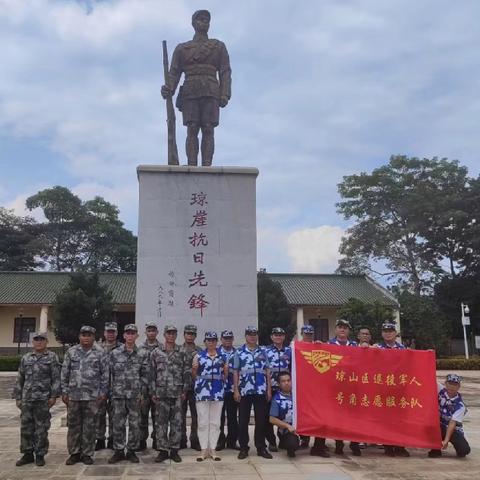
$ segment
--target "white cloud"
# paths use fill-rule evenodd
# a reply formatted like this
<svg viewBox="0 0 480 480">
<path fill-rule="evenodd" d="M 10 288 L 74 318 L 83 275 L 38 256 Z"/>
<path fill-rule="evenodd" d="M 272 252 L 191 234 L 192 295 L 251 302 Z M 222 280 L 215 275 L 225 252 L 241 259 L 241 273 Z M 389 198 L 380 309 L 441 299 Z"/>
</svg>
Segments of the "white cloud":
<svg viewBox="0 0 480 480">
<path fill-rule="evenodd" d="M 337 266 L 340 255 L 338 251 L 340 243 L 344 230 L 337 226 L 324 225 L 316 228 L 310 228 L 294 231 L 289 234 L 286 241 L 288 254 L 291 260 L 292 270 L 299 273 L 332 273 Z"/>
</svg>

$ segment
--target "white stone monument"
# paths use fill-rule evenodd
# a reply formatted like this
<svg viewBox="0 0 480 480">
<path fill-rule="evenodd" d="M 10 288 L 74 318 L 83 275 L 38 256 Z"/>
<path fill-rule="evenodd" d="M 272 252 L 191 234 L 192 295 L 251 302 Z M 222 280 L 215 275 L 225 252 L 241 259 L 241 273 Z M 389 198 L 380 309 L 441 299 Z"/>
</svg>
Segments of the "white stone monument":
<svg viewBox="0 0 480 480">
<path fill-rule="evenodd" d="M 205 330 L 214 330 L 219 334 L 224 328 L 233 330 L 237 343 L 242 343 L 246 325 L 257 325 L 256 224 L 256 178 L 259 171 L 255 168 L 167 166 L 138 166 L 137 171 L 139 182 L 139 210 L 136 321 L 142 333 L 146 322 L 152 321 L 157 323 L 161 337 L 165 324 L 176 324 L 180 337 L 186 324 L 198 325 L 198 339 L 201 344 Z"/>
</svg>

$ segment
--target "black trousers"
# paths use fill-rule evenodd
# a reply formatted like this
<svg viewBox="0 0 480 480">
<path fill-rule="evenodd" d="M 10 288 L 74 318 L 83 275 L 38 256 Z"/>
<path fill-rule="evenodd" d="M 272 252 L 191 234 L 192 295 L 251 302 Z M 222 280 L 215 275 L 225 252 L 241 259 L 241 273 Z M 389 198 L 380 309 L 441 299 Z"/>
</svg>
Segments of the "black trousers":
<svg viewBox="0 0 480 480">
<path fill-rule="evenodd" d="M 241 396 L 239 407 L 239 442 L 241 450 L 248 450 L 249 438 L 248 429 L 252 405 L 254 409 L 255 424 L 254 433 L 254 442 L 257 450 L 265 450 L 265 430 L 266 422 L 267 400 L 265 394 L 254 394 L 254 395 Z"/>
<path fill-rule="evenodd" d="M 288 452 L 295 452 L 299 447 L 299 439 L 298 435 L 287 431 L 283 433 L 279 431 L 278 433 L 279 439 L 279 444 Z"/>
<path fill-rule="evenodd" d="M 454 446 L 457 456 L 464 457 L 470 453 L 471 449 L 468 442 L 463 434 L 454 431 L 450 439 L 450 443 Z M 447 428 L 443 425 L 441 425 L 442 440 L 446 435 Z M 441 450 L 432 450 L 432 452 L 441 453 Z"/>
<path fill-rule="evenodd" d="M 226 446 L 229 448 L 235 448 L 238 437 L 238 408 L 239 404 L 234 399 L 233 392 L 227 392 L 224 398 L 224 402 L 221 415 L 220 432 L 219 441 L 223 442 L 226 438 Z M 227 435 L 224 434 L 225 424 L 227 422 Z"/>
</svg>

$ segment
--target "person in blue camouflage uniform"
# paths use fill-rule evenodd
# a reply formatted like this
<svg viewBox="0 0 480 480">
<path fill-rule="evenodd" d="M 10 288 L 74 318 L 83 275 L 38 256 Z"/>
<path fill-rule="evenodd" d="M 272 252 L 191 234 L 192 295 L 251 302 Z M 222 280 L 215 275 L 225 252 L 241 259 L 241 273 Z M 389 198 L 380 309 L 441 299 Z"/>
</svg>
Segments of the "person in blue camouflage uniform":
<svg viewBox="0 0 480 480">
<path fill-rule="evenodd" d="M 160 463 L 169 458 L 177 463 L 183 461 L 178 453 L 180 445 L 182 430 L 182 415 L 181 404 L 186 397 L 186 393 L 191 386 L 191 364 L 187 359 L 185 352 L 176 342 L 177 334 L 177 328 L 173 325 L 164 326 L 165 343 L 152 351 L 150 358 L 151 380 L 150 393 L 155 404 L 156 418 L 156 432 L 158 455 L 154 461 Z"/>
<path fill-rule="evenodd" d="M 197 461 L 203 461 L 209 456 L 214 460 L 219 461 L 220 458 L 215 450 L 219 434 L 220 418 L 223 405 L 225 389 L 225 384 L 228 373 L 228 365 L 224 357 L 217 348 L 218 338 L 216 332 L 208 331 L 205 334 L 204 341 L 206 348 L 194 356 L 192 366 L 192 377 L 194 381 L 194 390 L 198 416 L 198 431 L 201 450 L 201 454 L 197 457 Z"/>
<path fill-rule="evenodd" d="M 62 400 L 67 406 L 67 445 L 70 456 L 66 461 L 66 465 L 72 465 L 81 461 L 87 465 L 93 464 L 93 456 L 95 448 L 96 424 L 96 415 L 100 404 L 106 400 L 108 391 L 109 373 L 109 368 L 103 349 L 95 345 L 95 328 L 85 325 L 80 328 L 79 344 L 69 348 L 65 356 L 61 372 L 61 380 Z"/>
<path fill-rule="evenodd" d="M 220 434 L 217 443 L 216 450 L 220 451 L 225 448 L 232 449 L 238 449 L 237 445 L 238 433 L 238 404 L 233 397 L 233 362 L 234 354 L 236 350 L 233 346 L 234 336 L 232 330 L 224 330 L 221 334 L 221 343 L 219 350 L 224 357 L 229 369 L 226 383 L 224 401 L 220 421 Z M 225 424 L 225 417 L 227 425 L 227 435 L 224 434 Z"/>
<path fill-rule="evenodd" d="M 38 332 L 33 335 L 33 351 L 26 354 L 21 359 L 13 392 L 13 397 L 16 401 L 16 405 L 21 411 L 21 441 L 20 450 L 23 455 L 15 464 L 19 466 L 35 462 L 38 467 L 46 464 L 44 458 L 48 451 L 49 444 L 48 433 L 51 418 L 50 409 L 56 403 L 56 399 L 60 396 L 60 365 L 56 354 L 47 350 L 47 334 Z"/>
<path fill-rule="evenodd" d="M 140 425 L 141 403 L 148 394 L 149 370 L 149 360 L 147 352 L 136 347 L 135 342 L 138 337 L 138 330 L 136 324 L 127 324 L 124 329 L 124 336 L 125 344 L 112 351 L 109 359 L 110 375 L 110 394 L 113 406 L 113 439 L 114 455 L 109 459 L 109 463 L 113 464 L 125 459 L 133 463 L 140 463 L 135 453 L 138 448 L 140 439 Z M 126 444 L 126 420 L 128 416 L 128 441 Z"/>
<path fill-rule="evenodd" d="M 383 340 L 374 346 L 379 348 L 386 349 L 398 349 L 402 350 L 407 348 L 405 346 L 396 340 L 397 336 L 398 336 L 396 324 L 392 322 L 386 322 L 382 324 L 381 334 Z M 385 455 L 392 457 L 409 457 L 410 455 L 406 448 L 401 446 L 385 445 L 384 446 Z"/>
<path fill-rule="evenodd" d="M 258 455 L 268 459 L 273 458 L 265 444 L 265 429 L 267 409 L 267 405 L 271 398 L 271 379 L 268 359 L 265 348 L 258 346 L 258 329 L 253 326 L 248 326 L 245 331 L 246 343 L 235 352 L 233 364 L 234 368 L 234 399 L 239 402 L 239 435 L 240 451 L 238 455 L 238 459 L 244 459 L 248 457 L 249 443 L 248 429 L 252 404 L 254 408 L 255 419 L 254 440 Z"/>
<path fill-rule="evenodd" d="M 286 336 L 285 330 L 280 327 L 275 327 L 272 329 L 271 336 L 272 344 L 266 348 L 267 355 L 270 367 L 271 377 L 272 398 L 279 389 L 278 377 L 281 372 L 291 372 L 291 357 L 292 353 L 290 347 L 284 345 Z M 268 449 L 272 452 L 278 451 L 273 427 L 268 418 L 270 409 L 271 402 L 269 402 L 267 406 L 267 419 L 265 435 L 269 445 Z"/>
<path fill-rule="evenodd" d="M 193 381 L 191 381 L 191 386 L 187 392 L 185 400 L 182 401 L 182 435 L 180 447 L 182 449 L 187 448 L 187 426 L 186 424 L 187 410 L 190 409 L 190 417 L 191 421 L 190 428 L 190 445 L 192 449 L 199 451 L 201 450 L 198 435 L 198 418 L 196 408 L 195 396 L 193 386 Z M 197 335 L 197 326 L 190 324 L 184 326 L 184 342 L 181 348 L 185 354 L 190 367 L 190 374 L 194 356 L 202 350 L 202 349 L 194 343 Z"/>
<path fill-rule="evenodd" d="M 278 375 L 277 379 L 279 387 L 273 396 L 269 413 L 269 422 L 278 427 L 279 443 L 280 448 L 286 449 L 288 457 L 296 457 L 295 453 L 299 446 L 299 438 L 293 426 L 293 410 L 292 387 L 291 375 L 288 371 L 283 371 Z"/>
<path fill-rule="evenodd" d="M 463 420 L 467 410 L 465 404 L 459 391 L 461 384 L 461 377 L 456 374 L 448 374 L 444 385 L 438 383 L 438 399 L 442 440 L 442 449 L 446 449 L 451 442 L 458 457 L 463 458 L 470 453 L 471 449 L 467 440 L 466 440 L 463 428 Z M 434 449 L 427 454 L 431 458 L 436 458 L 442 456 L 442 451 Z"/>
<path fill-rule="evenodd" d="M 141 411 L 140 434 L 139 451 L 144 451 L 147 447 L 147 441 L 149 434 L 149 416 L 152 420 L 152 430 L 151 434 L 152 442 L 152 449 L 157 450 L 156 432 L 156 428 L 155 424 L 156 420 L 155 408 L 155 404 L 151 399 L 150 393 L 142 402 Z M 145 333 L 146 337 L 145 341 L 141 344 L 140 348 L 145 351 L 149 360 L 151 352 L 156 348 L 162 345 L 157 339 L 158 333 L 158 328 L 155 322 L 147 322 L 145 325 Z"/>
<path fill-rule="evenodd" d="M 95 451 L 104 449 L 106 447 L 112 450 L 113 446 L 113 409 L 110 396 L 108 396 L 107 400 L 100 405 L 97 414 L 96 443 Z M 123 344 L 117 339 L 118 331 L 118 327 L 116 322 L 106 322 L 104 330 L 104 341 L 98 344 L 104 351 L 108 359 L 112 351 Z M 105 446 L 105 439 L 107 423 L 106 420 L 108 416 L 108 440 Z"/>
</svg>

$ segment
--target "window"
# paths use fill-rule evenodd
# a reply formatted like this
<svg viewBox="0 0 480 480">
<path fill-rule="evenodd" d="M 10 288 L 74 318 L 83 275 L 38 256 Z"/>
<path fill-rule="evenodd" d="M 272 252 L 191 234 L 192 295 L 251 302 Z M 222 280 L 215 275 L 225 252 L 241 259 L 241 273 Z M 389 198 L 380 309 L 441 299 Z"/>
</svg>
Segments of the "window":
<svg viewBox="0 0 480 480">
<path fill-rule="evenodd" d="M 35 331 L 36 323 L 36 319 L 34 318 L 16 317 L 14 325 L 14 336 L 13 343 L 28 343 L 30 340 L 30 333 L 33 333 Z"/>
</svg>

